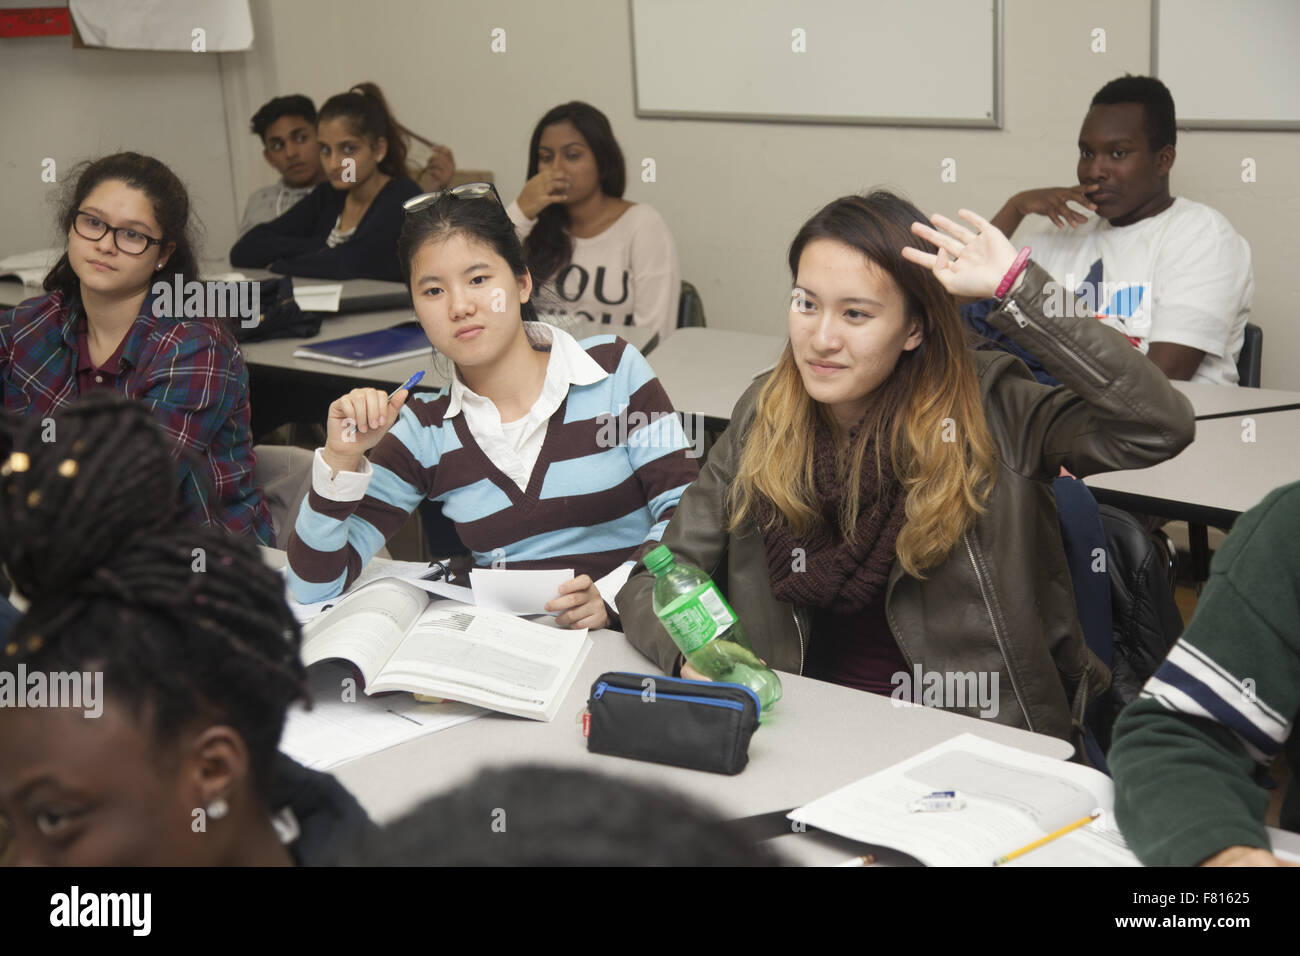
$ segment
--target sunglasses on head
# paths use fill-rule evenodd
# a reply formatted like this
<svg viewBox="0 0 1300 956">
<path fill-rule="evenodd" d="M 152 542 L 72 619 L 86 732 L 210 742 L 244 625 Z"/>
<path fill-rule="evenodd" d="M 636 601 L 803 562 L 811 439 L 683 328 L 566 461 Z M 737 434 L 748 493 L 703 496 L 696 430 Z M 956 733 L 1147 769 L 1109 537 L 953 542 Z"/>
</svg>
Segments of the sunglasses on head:
<svg viewBox="0 0 1300 956">
<path fill-rule="evenodd" d="M 469 199 L 493 197 L 504 209 L 504 205 L 494 184 L 485 182 L 476 182 L 463 184 L 445 189 L 419 195 L 408 200 L 403 203 L 403 208 L 406 213 L 414 212 L 427 207 L 435 202 L 445 195 L 450 195 L 458 198 Z"/>
</svg>

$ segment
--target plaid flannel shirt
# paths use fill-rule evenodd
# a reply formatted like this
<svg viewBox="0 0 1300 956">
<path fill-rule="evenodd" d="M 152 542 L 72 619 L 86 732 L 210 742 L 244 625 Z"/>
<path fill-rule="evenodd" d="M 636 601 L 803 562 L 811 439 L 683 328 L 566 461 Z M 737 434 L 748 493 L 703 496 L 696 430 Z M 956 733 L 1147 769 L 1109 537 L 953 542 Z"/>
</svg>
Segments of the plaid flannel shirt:
<svg viewBox="0 0 1300 956">
<path fill-rule="evenodd" d="M 264 495 L 251 479 L 255 458 L 252 447 L 247 372 L 237 346 L 222 341 L 203 321 L 154 317 L 152 293 L 145 300 L 123 346 L 118 393 L 146 404 L 171 439 L 180 477 L 182 502 L 192 519 L 239 534 L 253 534 L 262 544 L 274 544 L 270 513 Z M 77 377 L 77 327 L 80 315 L 80 300 L 57 291 L 24 302 L 0 316 L 0 374 L 3 378 L 5 409 L 21 415 L 46 415 L 80 398 Z"/>
</svg>

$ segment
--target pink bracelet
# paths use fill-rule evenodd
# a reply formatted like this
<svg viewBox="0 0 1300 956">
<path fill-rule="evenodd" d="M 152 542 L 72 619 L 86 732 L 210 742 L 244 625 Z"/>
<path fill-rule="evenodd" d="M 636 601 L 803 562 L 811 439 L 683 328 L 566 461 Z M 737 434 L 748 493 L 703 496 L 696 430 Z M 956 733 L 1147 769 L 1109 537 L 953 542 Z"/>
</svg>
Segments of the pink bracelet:
<svg viewBox="0 0 1300 956">
<path fill-rule="evenodd" d="M 1019 252 L 1016 258 L 996 289 L 994 297 L 1000 301 L 1004 298 L 1020 274 L 1026 267 L 1031 254 L 1030 246 L 1024 246 Z"/>
</svg>

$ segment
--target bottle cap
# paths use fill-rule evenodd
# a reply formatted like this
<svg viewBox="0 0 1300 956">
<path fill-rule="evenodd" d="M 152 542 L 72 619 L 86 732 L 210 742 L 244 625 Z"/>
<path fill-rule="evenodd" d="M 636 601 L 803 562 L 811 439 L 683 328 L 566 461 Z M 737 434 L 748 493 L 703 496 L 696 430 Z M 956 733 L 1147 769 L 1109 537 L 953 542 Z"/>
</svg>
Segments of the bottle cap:
<svg viewBox="0 0 1300 956">
<path fill-rule="evenodd" d="M 666 546 L 659 545 L 646 554 L 644 558 L 644 563 L 647 569 L 653 573 L 658 574 L 672 566 L 676 562 L 672 553 Z"/>
</svg>

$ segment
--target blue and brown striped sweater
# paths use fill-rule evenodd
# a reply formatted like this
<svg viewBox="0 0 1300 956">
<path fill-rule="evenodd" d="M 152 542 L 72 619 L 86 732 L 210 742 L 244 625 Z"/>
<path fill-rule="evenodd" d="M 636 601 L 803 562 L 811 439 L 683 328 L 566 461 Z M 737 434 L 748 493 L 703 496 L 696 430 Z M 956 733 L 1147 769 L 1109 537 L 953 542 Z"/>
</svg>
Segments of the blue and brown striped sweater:
<svg viewBox="0 0 1300 956">
<path fill-rule="evenodd" d="M 614 335 L 598 335 L 579 343 L 607 375 L 590 386 L 570 385 L 565 399 L 549 420 L 543 446 L 525 491 L 495 466 L 477 444 L 461 413 L 445 420 L 451 392 L 446 387 L 429 401 L 409 400 L 392 429 L 368 454 L 374 473 L 361 501 L 333 502 L 312 490 L 303 502 L 288 549 L 288 582 L 295 597 L 306 604 L 340 595 L 424 498 L 439 500 L 477 564 L 519 569 L 571 568 L 596 580 L 624 563 L 633 562 L 658 541 L 684 490 L 699 475 L 685 432 L 653 370 L 636 349 Z"/>
</svg>

